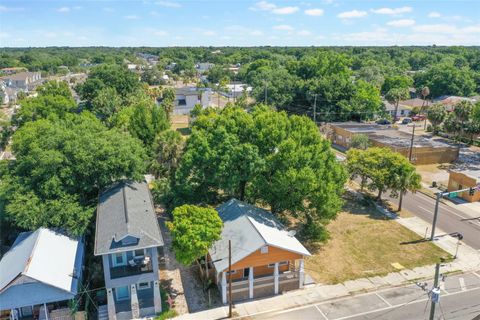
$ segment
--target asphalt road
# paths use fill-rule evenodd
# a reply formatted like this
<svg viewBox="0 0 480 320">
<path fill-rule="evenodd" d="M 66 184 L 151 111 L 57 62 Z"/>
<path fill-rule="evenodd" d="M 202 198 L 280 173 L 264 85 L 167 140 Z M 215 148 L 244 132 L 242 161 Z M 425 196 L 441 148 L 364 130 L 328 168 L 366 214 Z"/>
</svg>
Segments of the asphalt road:
<svg viewBox="0 0 480 320">
<path fill-rule="evenodd" d="M 281 320 L 299 319 L 337 320 L 351 319 L 356 320 L 372 320 L 376 319 L 403 320 L 428 319 L 430 308 L 430 302 L 426 292 L 416 285 L 411 285 L 403 287 L 392 288 L 374 292 L 303 307 L 286 311 L 260 314 L 249 317 L 249 319 L 259 319 L 266 320 L 270 319 Z M 472 273 L 448 276 L 441 285 L 442 290 L 439 304 L 436 309 L 435 319 L 446 319 L 471 320 L 480 314 L 480 275 Z M 431 288 L 433 283 L 429 282 L 427 288 Z"/>
<path fill-rule="evenodd" d="M 444 204 L 440 203 L 436 227 L 448 233 L 458 232 L 463 235 L 463 242 L 475 249 L 480 250 L 480 211 L 478 214 L 478 219 L 474 219 L 461 211 Z M 421 193 L 418 192 L 414 194 L 409 193 L 404 197 L 402 206 L 420 218 L 431 224 L 433 220 L 433 216 L 435 204 L 435 200 Z M 393 203 L 398 204 L 398 199 L 389 198 Z M 428 235 L 430 235 L 431 229 L 428 230 Z M 436 235 L 440 235 L 437 231 Z"/>
</svg>

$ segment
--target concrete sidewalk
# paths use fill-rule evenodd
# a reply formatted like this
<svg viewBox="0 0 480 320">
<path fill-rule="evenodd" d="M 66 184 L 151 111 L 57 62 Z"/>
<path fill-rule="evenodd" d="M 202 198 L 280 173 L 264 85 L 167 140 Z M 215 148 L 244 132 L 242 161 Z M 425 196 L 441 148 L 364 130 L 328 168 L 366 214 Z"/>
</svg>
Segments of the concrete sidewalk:
<svg viewBox="0 0 480 320">
<path fill-rule="evenodd" d="M 394 287 L 426 280 L 430 280 L 434 277 L 435 265 L 430 265 L 411 269 L 405 269 L 399 272 L 391 273 L 382 277 L 378 276 L 358 279 L 334 285 L 312 285 L 300 290 L 291 291 L 284 294 L 264 299 L 236 303 L 234 309 L 234 317 L 245 317 L 259 313 L 285 310 L 326 301 L 355 294 L 361 292 L 375 291 L 382 288 Z M 457 257 L 451 262 L 442 264 L 442 273 L 480 271 L 480 252 L 460 242 L 439 229 L 436 229 L 436 236 L 435 244 L 453 256 L 454 256 L 459 242 Z M 426 229 L 430 230 L 430 225 L 418 217 L 400 218 L 384 209 L 378 208 L 381 212 L 389 216 L 402 225 L 424 238 Z M 228 317 L 228 305 L 217 308 L 184 315 L 176 318 L 184 320 L 191 319 L 220 319 Z"/>
</svg>

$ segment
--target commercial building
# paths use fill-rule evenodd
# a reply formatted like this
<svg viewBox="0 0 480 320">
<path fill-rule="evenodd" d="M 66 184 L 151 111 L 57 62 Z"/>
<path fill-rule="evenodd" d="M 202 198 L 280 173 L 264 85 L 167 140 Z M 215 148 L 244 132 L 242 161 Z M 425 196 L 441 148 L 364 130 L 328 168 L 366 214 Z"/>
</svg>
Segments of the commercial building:
<svg viewBox="0 0 480 320">
<path fill-rule="evenodd" d="M 479 168 L 462 170 L 458 169 L 454 169 L 449 171 L 448 191 L 452 191 L 475 187 L 480 184 L 480 166 Z M 470 195 L 468 191 L 458 194 L 458 196 L 470 202 L 480 201 L 480 191 L 476 191 L 473 195 Z"/>
<path fill-rule="evenodd" d="M 310 256 L 309 251 L 295 238 L 293 233 L 286 231 L 281 223 L 270 212 L 235 199 L 232 199 L 216 208 L 224 224 L 220 240 L 216 241 L 209 251 L 209 261 L 213 266 L 213 276 L 220 290 L 223 303 L 227 303 L 227 284 L 231 276 L 232 282 L 232 300 L 237 301 L 274 295 L 285 291 L 302 288 L 305 282 L 304 267 L 304 256 Z M 229 239 L 231 243 L 231 273 L 229 273 Z"/>
<path fill-rule="evenodd" d="M 107 298 L 108 320 L 134 319 L 151 316 L 161 312 L 161 301 L 159 283 L 158 249 L 163 246 L 163 240 L 156 217 L 150 192 L 146 182 L 121 181 L 115 184 L 100 195 L 97 211 L 97 218 L 94 254 L 102 257 L 106 292 Z"/>
<path fill-rule="evenodd" d="M 327 136 L 333 143 L 345 148 L 349 148 L 353 136 L 361 134 L 367 135 L 372 145 L 378 147 L 386 147 L 403 155 L 408 158 L 409 156 L 412 135 L 403 131 L 398 130 L 390 126 L 366 123 L 348 122 L 342 123 L 332 123 L 328 125 Z M 421 164 L 450 163 L 456 160 L 459 154 L 459 146 L 439 137 L 434 137 L 426 135 L 415 135 L 412 150 L 412 162 L 416 164 Z"/>
</svg>

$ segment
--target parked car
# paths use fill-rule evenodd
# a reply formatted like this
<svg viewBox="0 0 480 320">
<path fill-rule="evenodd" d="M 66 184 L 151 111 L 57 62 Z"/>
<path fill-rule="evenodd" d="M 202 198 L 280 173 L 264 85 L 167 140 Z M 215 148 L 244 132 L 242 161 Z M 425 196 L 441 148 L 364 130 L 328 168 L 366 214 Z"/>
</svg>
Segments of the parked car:
<svg viewBox="0 0 480 320">
<path fill-rule="evenodd" d="M 377 120 L 376 123 L 382 125 L 388 125 L 392 123 L 388 120 L 386 119 L 379 119 L 381 120 Z"/>
<path fill-rule="evenodd" d="M 419 114 L 412 117 L 413 122 L 414 121 L 421 121 L 426 120 L 426 116 L 424 115 Z"/>
<path fill-rule="evenodd" d="M 407 117 L 402 120 L 402 124 L 407 124 L 412 123 L 412 119 L 408 117 Z"/>
</svg>

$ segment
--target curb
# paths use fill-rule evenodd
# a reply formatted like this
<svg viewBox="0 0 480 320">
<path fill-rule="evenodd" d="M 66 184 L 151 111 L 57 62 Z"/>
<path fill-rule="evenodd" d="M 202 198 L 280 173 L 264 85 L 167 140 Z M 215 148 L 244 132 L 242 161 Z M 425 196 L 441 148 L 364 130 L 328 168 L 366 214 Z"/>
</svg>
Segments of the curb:
<svg viewBox="0 0 480 320">
<path fill-rule="evenodd" d="M 416 191 L 417 192 L 418 192 L 432 199 L 436 200 L 436 197 L 429 192 L 431 191 L 428 191 L 424 188 L 422 188 Z M 448 205 L 444 199 L 442 198 L 441 197 L 440 202 L 446 205 Z"/>
</svg>

